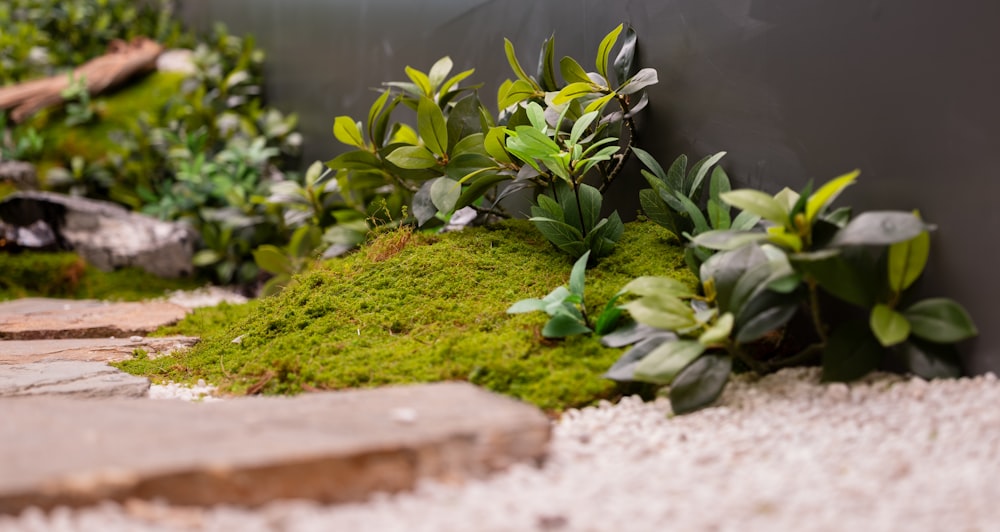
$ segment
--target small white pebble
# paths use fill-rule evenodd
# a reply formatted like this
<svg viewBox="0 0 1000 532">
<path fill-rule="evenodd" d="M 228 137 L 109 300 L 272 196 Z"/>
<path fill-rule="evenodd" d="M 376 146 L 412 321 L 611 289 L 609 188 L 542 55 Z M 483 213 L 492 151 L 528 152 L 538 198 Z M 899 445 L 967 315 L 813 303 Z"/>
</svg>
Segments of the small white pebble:
<svg viewBox="0 0 1000 532">
<path fill-rule="evenodd" d="M 236 344 L 241 344 L 244 337 L 244 335 L 240 335 L 232 340 L 231 343 Z"/>
<path fill-rule="evenodd" d="M 129 341 L 134 342 L 140 342 L 144 340 L 145 339 L 141 336 L 131 336 L 129 339 Z"/>
<path fill-rule="evenodd" d="M 391 411 L 390 415 L 392 420 L 398 423 L 409 424 L 415 422 L 417 419 L 417 412 L 411 408 L 396 408 Z"/>
</svg>

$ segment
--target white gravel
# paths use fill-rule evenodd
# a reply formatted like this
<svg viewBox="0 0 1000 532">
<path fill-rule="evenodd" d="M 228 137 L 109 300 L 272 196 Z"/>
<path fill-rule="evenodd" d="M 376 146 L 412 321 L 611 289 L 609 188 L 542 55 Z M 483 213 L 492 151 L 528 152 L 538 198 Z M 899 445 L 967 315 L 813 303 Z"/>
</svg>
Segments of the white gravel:
<svg viewBox="0 0 1000 532">
<path fill-rule="evenodd" d="M 223 302 L 234 304 L 239 304 L 246 303 L 249 299 L 230 288 L 211 285 L 197 289 L 185 291 L 181 290 L 174 291 L 165 296 L 165 301 L 190 309 L 214 306 L 218 305 Z"/>
<path fill-rule="evenodd" d="M 667 402 L 644 403 L 635 398 L 566 413 L 555 426 L 551 458 L 543 468 L 518 467 L 487 480 L 455 485 L 425 483 L 413 494 L 378 496 L 366 504 L 324 506 L 306 502 L 278 502 L 256 510 L 230 508 L 178 509 L 155 503 L 108 504 L 79 511 L 58 510 L 47 516 L 31 510 L 16 519 L 0 519 L 0 530 L 128 530 L 435 531 L 621 530 L 652 531 L 829 531 L 854 530 L 877 531 L 982 531 L 1000 528 L 1000 386 L 995 376 L 935 382 L 880 375 L 852 385 L 819 385 L 816 369 L 793 369 L 752 382 L 742 377 L 729 385 L 719 405 L 687 416 L 670 417 Z"/>
<path fill-rule="evenodd" d="M 176 383 L 171 381 L 165 384 L 151 384 L 148 394 L 149 399 L 169 399 L 200 402 L 209 402 L 222 400 L 214 395 L 218 388 L 207 384 L 202 378 L 194 385 L 189 385 Z"/>
</svg>

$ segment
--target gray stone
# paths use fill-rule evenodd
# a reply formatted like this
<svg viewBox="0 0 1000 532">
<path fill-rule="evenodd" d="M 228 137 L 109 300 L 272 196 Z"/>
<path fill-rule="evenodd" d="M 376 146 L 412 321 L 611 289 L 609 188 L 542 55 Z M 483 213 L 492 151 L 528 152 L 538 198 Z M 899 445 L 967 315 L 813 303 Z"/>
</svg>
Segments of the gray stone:
<svg viewBox="0 0 1000 532">
<path fill-rule="evenodd" d="M 177 505 L 260 505 L 276 499 L 305 498 L 323 502 L 358 501 L 377 491 L 396 492 L 413 488 L 418 479 L 457 481 L 481 476 L 523 461 L 539 463 L 544 457 L 550 433 L 550 420 L 534 407 L 459 382 L 426 385 L 308 394 L 295 397 L 243 398 L 203 404 L 169 401 L 101 400 L 78 401 L 56 398 L 20 398 L 0 400 L 0 513 L 16 513 L 28 507 L 83 506 L 103 500 L 158 499 Z"/>
<path fill-rule="evenodd" d="M 34 190 L 38 188 L 37 173 L 34 165 L 27 162 L 8 160 L 0 160 L 0 182 L 10 182 L 17 188 L 23 190 Z"/>
<path fill-rule="evenodd" d="M 72 396 L 77 398 L 144 397 L 148 392 L 150 384 L 148 379 L 130 375 L 101 362 L 89 362 L 59 360 L 47 362 L 39 362 L 28 364 L 0 365 L 0 397 L 10 397 L 48 395 Z"/>
<path fill-rule="evenodd" d="M 8 302 L 0 303 L 0 340 L 24 340 L 86 338 L 126 338 L 144 335 L 166 325 L 174 324 L 187 314 L 188 309 L 171 303 L 155 301 L 144 302 L 112 303 L 88 300 L 77 301 L 42 298 L 27 298 Z"/>
<path fill-rule="evenodd" d="M 191 347 L 197 342 L 199 338 L 180 336 L 154 338 L 140 337 L 118 338 L 70 339 L 11 341 L 0 340 L 0 364 L 26 364 L 36 362 L 58 360 L 69 360 L 103 362 L 116 362 L 133 358 L 136 350 L 143 350 L 149 358 L 156 358 Z"/>
<path fill-rule="evenodd" d="M 54 235 L 58 247 L 75 251 L 95 267 L 105 270 L 134 266 L 163 277 L 178 277 L 188 275 L 194 270 L 191 261 L 194 252 L 195 232 L 185 224 L 163 221 L 134 212 L 112 203 L 45 192 L 18 192 L 7 197 L 0 204 L 0 221 L 7 225 L 20 228 L 35 227 L 41 222 L 48 226 Z"/>
</svg>

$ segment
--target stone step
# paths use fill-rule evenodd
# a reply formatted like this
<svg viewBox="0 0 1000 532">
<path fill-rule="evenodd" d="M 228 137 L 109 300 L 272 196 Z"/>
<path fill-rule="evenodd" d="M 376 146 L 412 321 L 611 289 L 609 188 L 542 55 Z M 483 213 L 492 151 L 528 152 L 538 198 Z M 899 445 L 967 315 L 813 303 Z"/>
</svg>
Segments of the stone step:
<svg viewBox="0 0 1000 532">
<path fill-rule="evenodd" d="M 146 337 L 81 339 L 33 340 L 0 340 L 0 373 L 4 372 L 2 366 L 6 364 L 24 364 L 43 361 L 62 360 L 113 362 L 131 359 L 136 351 L 141 349 L 154 358 L 191 347 L 197 342 L 199 338 L 182 336 L 148 338 Z"/>
<path fill-rule="evenodd" d="M 69 396 L 75 398 L 146 397 L 150 386 L 150 381 L 143 377 L 132 376 L 102 362 L 94 362 L 67 360 L 55 360 L 28 364 L 0 365 L 0 398 L 47 395 Z"/>
<path fill-rule="evenodd" d="M 138 335 L 144 335 L 166 325 L 174 324 L 185 316 L 188 310 L 178 305 L 159 301 L 124 303 L 113 303 L 85 300 L 81 301 L 40 298 L 27 298 L 0 303 L 0 340 L 24 340 L 86 338 L 127 338 Z"/>
<path fill-rule="evenodd" d="M 551 422 L 536 408 L 464 383 L 435 384 L 307 394 L 294 397 L 250 397 L 210 403 L 116 399 L 83 401 L 51 397 L 0 399 L 0 513 L 14 514 L 28 507 L 83 506 L 104 500 L 159 499 L 178 505 L 259 505 L 276 499 L 303 498 L 324 502 L 361 501 L 375 491 L 395 492 L 411 489 L 419 479 L 461 481 L 526 461 L 538 463 L 544 458 Z"/>
</svg>

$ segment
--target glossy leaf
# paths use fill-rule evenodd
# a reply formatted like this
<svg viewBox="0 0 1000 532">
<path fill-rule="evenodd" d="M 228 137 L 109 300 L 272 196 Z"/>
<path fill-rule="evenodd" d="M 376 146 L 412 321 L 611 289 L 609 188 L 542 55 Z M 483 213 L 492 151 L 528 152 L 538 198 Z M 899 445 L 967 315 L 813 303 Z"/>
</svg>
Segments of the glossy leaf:
<svg viewBox="0 0 1000 532">
<path fill-rule="evenodd" d="M 670 388 L 669 397 L 673 412 L 678 415 L 690 413 L 710 405 L 718 399 L 724 389 L 730 375 L 733 361 L 729 355 L 710 353 L 702 356 L 687 366 L 678 374 Z"/>
<path fill-rule="evenodd" d="M 727 230 L 711 230 L 697 234 L 692 240 L 692 244 L 715 250 L 734 250 L 750 243 L 760 242 L 768 239 L 768 235 L 764 233 Z"/>
<path fill-rule="evenodd" d="M 595 92 L 593 84 L 586 82 L 574 82 L 566 86 L 559 91 L 553 99 L 553 104 L 560 105 L 566 103 L 579 97 L 589 95 Z"/>
<path fill-rule="evenodd" d="M 691 287 L 673 278 L 653 276 L 644 276 L 633 279 L 622 288 L 622 292 L 627 292 L 641 296 L 667 295 L 679 298 L 689 298 L 694 296 L 695 294 Z"/>
<path fill-rule="evenodd" d="M 678 341 L 675 334 L 661 331 L 651 330 L 650 334 L 642 339 L 620 357 L 603 376 L 606 378 L 618 381 L 631 381 L 635 380 L 634 372 L 640 361 L 665 342 Z M 608 338 L 606 335 L 602 341 Z"/>
<path fill-rule="evenodd" d="M 592 331 L 577 319 L 571 315 L 559 313 L 551 317 L 542 330 L 542 335 L 547 338 L 563 338 L 569 336 L 588 333 Z"/>
<path fill-rule="evenodd" d="M 405 66 L 405 71 L 407 75 L 418 89 L 423 97 L 429 97 L 433 96 L 433 92 L 431 82 L 426 74 L 418 70 L 408 66 Z"/>
<path fill-rule="evenodd" d="M 552 243 L 558 248 L 575 258 L 581 256 L 588 251 L 583 243 L 583 235 L 575 228 L 563 222 L 541 217 L 532 217 L 530 219 L 535 225 L 538 230 Z"/>
<path fill-rule="evenodd" d="M 603 110 L 606 105 L 611 101 L 616 98 L 617 94 L 614 92 L 605 95 L 590 102 L 584 109 L 585 113 L 595 112 L 599 112 Z"/>
<path fill-rule="evenodd" d="M 639 190 L 640 204 L 644 213 L 651 221 L 669 230 L 679 237 L 681 231 L 678 229 L 674 220 L 674 213 L 659 196 L 656 191 L 649 189 Z"/>
<path fill-rule="evenodd" d="M 511 161 L 505 148 L 506 132 L 505 128 L 501 127 L 492 127 L 486 134 L 484 140 L 484 146 L 487 153 L 500 163 L 509 164 Z"/>
<path fill-rule="evenodd" d="M 618 94 L 628 95 L 633 94 L 647 87 L 658 83 L 658 78 L 657 71 L 652 68 L 642 68 L 635 76 L 628 80 L 626 84 L 617 90 Z"/>
<path fill-rule="evenodd" d="M 686 340 L 679 340 L 664 343 L 655 349 L 639 362 L 634 371 L 634 376 L 636 380 L 658 384 L 670 384 L 679 373 L 689 364 L 701 355 L 705 350 L 705 346 L 696 341 Z"/>
<path fill-rule="evenodd" d="M 693 198 L 697 198 L 703 182 L 712 166 L 713 166 L 726 155 L 726 152 L 720 152 L 704 158 L 693 165 L 690 172 L 685 181 L 685 190 L 688 197 Z"/>
<path fill-rule="evenodd" d="M 945 298 L 933 298 L 923 300 L 909 307 L 903 314 L 910 323 L 913 335 L 932 342 L 941 343 L 953 343 L 976 336 L 978 332 L 970 317 L 963 307 L 953 300 Z"/>
<path fill-rule="evenodd" d="M 274 274 L 290 274 L 294 273 L 294 268 L 291 262 L 285 254 L 278 248 L 272 245 L 262 245 L 253 251 L 254 260 L 260 268 Z"/>
<path fill-rule="evenodd" d="M 830 246 L 888 245 L 912 239 L 929 228 L 913 213 L 894 211 L 869 211 L 859 215 L 849 222 L 834 238 Z"/>
<path fill-rule="evenodd" d="M 890 245 L 888 256 L 888 277 L 890 289 L 897 294 L 910 287 L 921 275 L 928 261 L 930 245 L 930 234 L 925 230 L 912 239 Z"/>
<path fill-rule="evenodd" d="M 859 169 L 854 171 L 840 176 L 826 183 L 808 198 L 805 210 L 806 220 L 811 224 L 823 210 L 839 196 L 846 187 L 854 183 L 860 174 Z"/>
<path fill-rule="evenodd" d="M 480 118 L 480 109 L 481 105 L 476 95 L 470 95 L 455 103 L 446 120 L 446 130 L 447 136 L 446 152 L 452 154 L 454 148 L 459 142 L 472 135 L 482 134 L 482 130 Z"/>
<path fill-rule="evenodd" d="M 710 346 L 724 342 L 728 339 L 733 330 L 734 322 L 734 315 L 728 312 L 723 314 L 718 319 L 716 323 L 707 329 L 699 336 L 698 341 L 705 346 Z"/>
<path fill-rule="evenodd" d="M 327 167 L 334 170 L 347 169 L 353 169 L 357 170 L 368 169 L 381 169 L 381 162 L 375 155 L 370 152 L 359 150 L 352 151 L 344 153 L 325 163 Z"/>
<path fill-rule="evenodd" d="M 445 56 L 437 61 L 431 68 L 428 73 L 429 82 L 432 89 L 437 89 L 445 80 L 453 67 L 453 63 L 449 56 Z"/>
<path fill-rule="evenodd" d="M 799 309 L 798 298 L 785 294 L 780 294 L 772 292 L 765 292 L 752 299 L 743 309 L 736 325 L 737 333 L 734 339 L 740 343 L 747 343 L 755 341 L 769 333 L 780 329 L 786 325 Z"/>
<path fill-rule="evenodd" d="M 500 99 L 498 103 L 501 110 L 509 107 L 517 103 L 534 96 L 536 92 L 533 86 L 529 83 L 522 80 L 516 80 L 510 85 L 508 89 Z"/>
<path fill-rule="evenodd" d="M 720 198 L 727 203 L 744 211 L 750 212 L 762 218 L 783 226 L 788 222 L 788 213 L 778 201 L 765 193 L 752 189 L 739 189 L 720 194 Z"/>
<path fill-rule="evenodd" d="M 673 331 L 686 328 L 696 324 L 693 310 L 685 303 L 678 298 L 665 295 L 655 295 L 644 297 L 626 304 L 624 307 L 636 321 L 660 329 Z"/>
<path fill-rule="evenodd" d="M 583 298 L 584 294 L 586 265 L 590 255 L 590 251 L 586 251 L 575 263 L 571 270 L 569 282 L 569 288 L 570 292 Z"/>
<path fill-rule="evenodd" d="M 369 110 L 367 125 L 367 131 L 369 138 L 374 144 L 379 145 L 383 139 L 379 137 L 376 137 L 376 126 L 378 122 L 379 115 L 382 113 L 391 94 L 390 91 L 386 90 L 375 100 Z"/>
<path fill-rule="evenodd" d="M 441 213 L 449 213 L 453 211 L 461 194 L 461 186 L 459 182 L 447 177 L 441 177 L 434 180 L 431 186 L 431 200 Z"/>
<path fill-rule="evenodd" d="M 544 91 L 553 91 L 557 90 L 557 83 L 555 78 L 554 61 L 554 34 L 544 41 L 540 52 L 537 73 L 538 79 Z"/>
<path fill-rule="evenodd" d="M 613 65 L 617 78 L 619 84 L 632 77 L 634 69 L 634 62 L 637 46 L 637 34 L 631 26 L 625 27 L 625 36 L 623 40 L 621 48 L 615 59 Z"/>
<path fill-rule="evenodd" d="M 894 347 L 890 353 L 890 357 L 900 366 L 900 370 L 907 371 L 925 379 L 946 378 L 957 378 L 962 376 L 962 369 L 958 353 L 954 346 L 949 344 L 945 345 L 925 342 L 913 338 Z"/>
<path fill-rule="evenodd" d="M 594 332 L 599 335 L 604 335 L 612 332 L 619 322 L 623 312 L 617 305 L 617 301 L 622 294 L 618 293 L 607 302 L 603 310 L 595 323 Z"/>
<path fill-rule="evenodd" d="M 447 154 L 448 142 L 448 127 L 442 111 L 434 101 L 428 98 L 421 98 L 417 111 L 417 130 L 426 147 L 433 153 L 441 157 Z"/>
<path fill-rule="evenodd" d="M 826 382 L 846 382 L 858 379 L 874 370 L 879 364 L 883 356 L 883 348 L 872 334 L 866 321 L 860 320 L 854 320 L 842 324 L 832 333 L 822 354 L 822 380 Z"/>
<path fill-rule="evenodd" d="M 544 311 L 549 303 L 541 299 L 530 298 L 521 300 L 511 305 L 506 311 L 506 313 L 511 314 L 525 313 L 539 311 Z"/>
<path fill-rule="evenodd" d="M 656 178 L 666 184 L 667 182 L 667 176 L 660 164 L 655 159 L 653 156 L 644 150 L 634 147 L 633 152 L 636 156 L 649 170 Z"/>
<path fill-rule="evenodd" d="M 827 250 L 821 252 L 793 254 L 788 257 L 795 269 L 806 276 L 816 280 L 825 291 L 842 300 L 864 308 L 870 308 L 874 303 L 874 299 L 877 293 L 877 284 L 880 277 L 875 262 L 861 250 L 850 251 L 846 250 L 839 252 Z"/>
<path fill-rule="evenodd" d="M 605 36 L 599 45 L 596 62 L 597 71 L 603 78 L 608 79 L 607 69 L 611 51 L 617 41 L 618 37 L 625 25 L 620 24 Z M 611 86 L 609 81 L 608 86 Z"/>
<path fill-rule="evenodd" d="M 412 215 L 416 218 L 419 227 L 436 217 L 438 210 L 431 198 L 431 187 L 434 181 L 430 179 L 422 185 L 414 195 L 411 204 Z"/>
<path fill-rule="evenodd" d="M 574 83 L 592 83 L 586 72 L 573 58 L 567 56 L 562 58 L 560 61 L 560 71 L 564 80 L 567 84 Z"/>
<path fill-rule="evenodd" d="M 344 144 L 364 149 L 366 146 L 359 127 L 355 121 L 350 116 L 337 116 L 333 126 L 333 133 L 336 139 Z"/>
<path fill-rule="evenodd" d="M 450 89 L 474 73 L 474 69 L 470 69 L 459 73 L 445 81 L 439 88 L 439 94 L 443 94 L 448 93 Z"/>
<path fill-rule="evenodd" d="M 884 347 L 889 347 L 903 342 L 909 335 L 911 330 L 911 326 L 905 317 L 888 306 L 884 304 L 877 304 L 872 310 L 870 314 L 869 323 L 870 328 L 873 334 Z"/>
<path fill-rule="evenodd" d="M 422 146 L 403 146 L 392 151 L 386 158 L 391 163 L 403 169 L 424 169 L 431 168 L 438 164 L 436 157 L 426 148 Z"/>
<path fill-rule="evenodd" d="M 595 112 L 589 112 L 583 115 L 574 122 L 568 142 L 571 144 L 577 144 L 579 140 L 597 117 L 599 113 Z"/>
<path fill-rule="evenodd" d="M 504 41 L 505 51 L 506 57 L 511 68 L 519 79 L 528 83 L 535 89 L 535 82 L 524 70 L 517 59 L 513 44 L 510 40 L 505 38 Z"/>
</svg>

